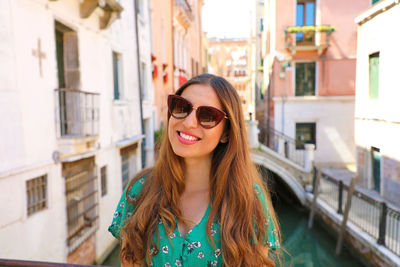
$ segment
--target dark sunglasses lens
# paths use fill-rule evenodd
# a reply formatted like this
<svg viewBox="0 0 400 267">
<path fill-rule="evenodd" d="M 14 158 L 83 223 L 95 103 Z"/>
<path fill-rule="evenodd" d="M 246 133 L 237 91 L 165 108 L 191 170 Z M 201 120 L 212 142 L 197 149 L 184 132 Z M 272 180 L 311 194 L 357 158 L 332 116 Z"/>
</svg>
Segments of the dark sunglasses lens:
<svg viewBox="0 0 400 267">
<path fill-rule="evenodd" d="M 223 119 L 224 115 L 220 112 L 217 110 L 210 107 L 199 107 L 197 112 L 200 125 L 204 127 L 205 128 L 212 128 L 214 127 Z"/>
<path fill-rule="evenodd" d="M 190 113 L 191 107 L 189 103 L 185 100 L 178 97 L 171 97 L 169 103 L 169 110 L 173 117 L 174 116 L 176 118 L 185 118 Z"/>
</svg>

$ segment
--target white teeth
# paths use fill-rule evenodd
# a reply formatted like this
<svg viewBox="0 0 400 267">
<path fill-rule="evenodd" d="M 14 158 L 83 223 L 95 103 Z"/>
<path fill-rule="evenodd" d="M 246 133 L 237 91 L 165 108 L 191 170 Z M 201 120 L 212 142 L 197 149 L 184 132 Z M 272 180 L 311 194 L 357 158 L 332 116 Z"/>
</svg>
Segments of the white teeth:
<svg viewBox="0 0 400 267">
<path fill-rule="evenodd" d="M 179 132 L 179 135 L 183 138 L 187 140 L 195 141 L 198 140 L 197 138 L 187 135 L 181 132 Z"/>
</svg>

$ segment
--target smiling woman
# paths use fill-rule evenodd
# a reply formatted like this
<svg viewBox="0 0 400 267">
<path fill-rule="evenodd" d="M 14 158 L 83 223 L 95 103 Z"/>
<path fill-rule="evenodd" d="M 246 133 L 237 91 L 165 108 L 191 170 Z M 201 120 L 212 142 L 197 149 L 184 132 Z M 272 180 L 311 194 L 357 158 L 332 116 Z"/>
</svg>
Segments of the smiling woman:
<svg viewBox="0 0 400 267">
<path fill-rule="evenodd" d="M 123 266 L 275 266 L 274 262 L 268 257 L 279 252 L 280 238 L 278 223 L 267 190 L 250 158 L 244 120 L 239 97 L 235 89 L 224 78 L 207 74 L 203 74 L 188 81 L 173 95 L 168 97 L 168 130 L 162 141 L 160 155 L 154 167 L 143 171 L 135 176 L 128 185 L 119 203 L 109 230 L 115 237 L 121 240 L 122 247 L 120 257 Z"/>
</svg>

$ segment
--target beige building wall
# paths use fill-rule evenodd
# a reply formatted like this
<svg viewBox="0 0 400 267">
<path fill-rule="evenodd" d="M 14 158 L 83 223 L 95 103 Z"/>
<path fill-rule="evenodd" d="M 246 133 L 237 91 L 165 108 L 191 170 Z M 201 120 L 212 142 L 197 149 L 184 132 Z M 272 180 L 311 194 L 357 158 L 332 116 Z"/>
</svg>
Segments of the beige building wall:
<svg viewBox="0 0 400 267">
<path fill-rule="evenodd" d="M 84 19 L 80 13 L 83 1 L 67 0 L 60 1 L 37 0 L 5 0 L 0 2 L 0 50 L 7 53 L 0 53 L 0 128 L 0 213 L 0 258 L 90 264 L 95 260 L 100 261 L 117 241 L 106 231 L 122 192 L 122 150 L 136 145 L 129 159 L 130 175 L 141 168 L 141 135 L 137 46 L 135 34 L 135 9 L 132 1 L 120 1 L 122 8 L 119 19 L 109 21 L 110 25 L 102 25 L 106 11 L 98 6 Z M 60 130 L 60 99 L 55 90 L 60 87 L 57 64 L 56 22 L 63 24 L 76 34 L 77 53 L 69 53 L 65 58 L 79 61 L 79 75 L 75 82 L 76 87 L 67 89 L 81 89 L 79 98 L 69 99 L 80 107 L 78 114 L 84 110 L 85 102 L 76 100 L 95 94 L 99 97 L 92 104 L 96 109 L 84 116 L 69 118 L 70 122 L 88 130 L 91 116 L 98 118 L 95 130 L 87 134 L 63 135 Z M 93 160 L 95 177 L 90 177 L 86 173 L 80 181 L 93 180 L 93 189 L 98 218 L 91 222 L 90 230 L 82 235 L 77 249 L 67 245 L 68 231 L 66 178 L 63 174 L 63 165 L 87 159 Z M 45 191 L 46 200 L 44 209 L 28 215 L 27 182 L 42 175 L 47 177 Z M 119 74 L 118 78 L 120 93 L 118 100 L 114 98 L 113 51 L 119 54 Z M 101 168 L 106 166 L 107 182 L 105 186 L 107 193 L 102 195 Z M 82 195 L 77 195 L 75 200 L 80 201 Z M 109 0 L 114 4 L 114 8 L 119 6 L 116 2 Z"/>
<path fill-rule="evenodd" d="M 400 96 L 399 84 L 400 78 L 397 67 L 400 59 L 400 36 L 387 30 L 393 25 L 400 25 L 400 6 L 398 2 L 390 0 L 382 0 L 362 13 L 355 19 L 358 27 L 356 100 L 355 117 L 355 139 L 357 150 L 357 168 L 359 184 L 369 189 L 378 190 L 383 197 L 393 203 L 400 205 L 400 143 L 399 139 L 400 133 L 400 109 L 398 103 Z M 370 56 L 379 52 L 378 81 L 378 97 L 371 97 L 370 90 L 370 78 L 372 74 L 370 70 Z"/>
</svg>

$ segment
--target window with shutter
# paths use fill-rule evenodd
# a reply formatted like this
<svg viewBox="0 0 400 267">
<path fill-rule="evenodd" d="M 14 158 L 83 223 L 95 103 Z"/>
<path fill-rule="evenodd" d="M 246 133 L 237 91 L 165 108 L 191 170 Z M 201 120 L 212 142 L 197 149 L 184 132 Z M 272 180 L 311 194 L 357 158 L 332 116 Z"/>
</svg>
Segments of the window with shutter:
<svg viewBox="0 0 400 267">
<path fill-rule="evenodd" d="M 372 99 L 378 99 L 379 95 L 379 52 L 372 54 L 369 57 L 369 98 Z"/>
<path fill-rule="evenodd" d="M 295 66 L 295 95 L 298 96 L 314 96 L 315 94 L 316 74 L 315 76 L 316 67 L 316 63 L 314 62 L 309 62 L 305 63 L 296 63 Z"/>
</svg>

